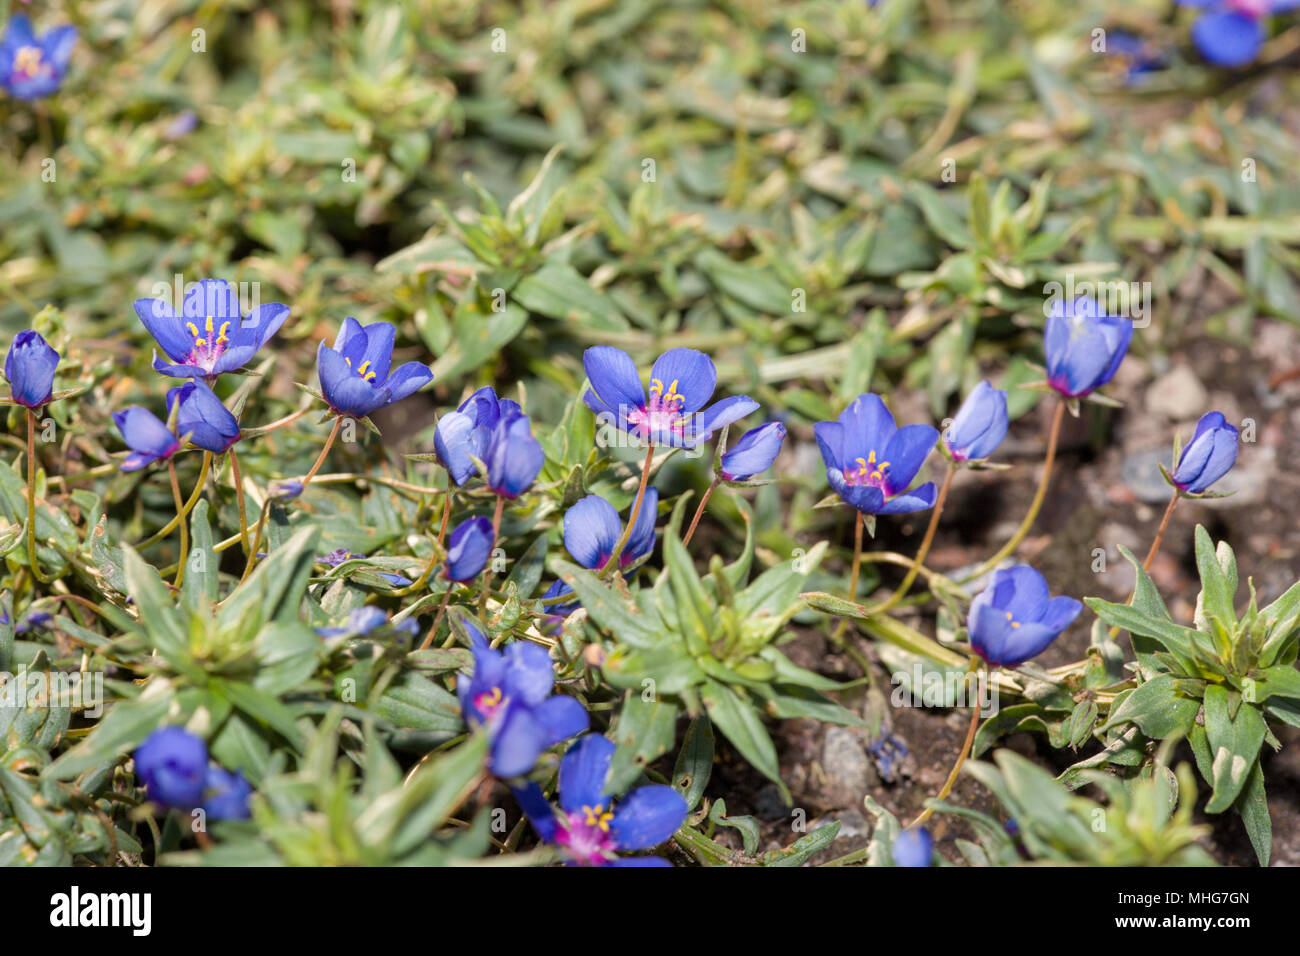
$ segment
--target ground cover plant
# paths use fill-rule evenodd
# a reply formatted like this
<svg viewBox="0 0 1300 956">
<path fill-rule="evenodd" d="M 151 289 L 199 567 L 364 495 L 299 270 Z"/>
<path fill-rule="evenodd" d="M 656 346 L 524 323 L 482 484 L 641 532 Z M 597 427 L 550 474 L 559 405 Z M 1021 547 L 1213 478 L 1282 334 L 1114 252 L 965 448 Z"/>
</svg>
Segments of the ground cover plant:
<svg viewBox="0 0 1300 956">
<path fill-rule="evenodd" d="M 0 862 L 6 865 L 483 865 L 749 866 L 1258 865 L 1300 862 L 1295 743 L 1300 720 L 1300 526 L 1293 509 L 1300 410 L 1300 186 L 1295 167 L 1300 21 L 1289 3 L 833 2 L 271 3 L 0 3 L 0 344 L 5 354 L 0 500 Z"/>
</svg>

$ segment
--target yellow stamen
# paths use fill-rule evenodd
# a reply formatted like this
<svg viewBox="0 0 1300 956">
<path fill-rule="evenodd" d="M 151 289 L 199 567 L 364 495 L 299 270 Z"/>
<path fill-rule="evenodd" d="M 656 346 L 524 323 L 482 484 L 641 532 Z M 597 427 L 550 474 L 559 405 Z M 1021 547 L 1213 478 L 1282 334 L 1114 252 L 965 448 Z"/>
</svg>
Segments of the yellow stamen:
<svg viewBox="0 0 1300 956">
<path fill-rule="evenodd" d="M 883 471 L 890 466 L 889 462 L 876 463 L 876 455 L 874 451 L 871 451 L 867 459 L 859 457 L 854 460 L 860 465 L 859 475 L 866 475 L 870 472 L 870 479 L 877 480 L 883 478 Z"/>
<path fill-rule="evenodd" d="M 14 60 L 14 71 L 19 72 L 30 78 L 36 76 L 43 67 L 43 57 L 42 50 L 35 46 L 24 46 L 17 51 Z"/>
<path fill-rule="evenodd" d="M 599 825 L 600 829 L 605 832 L 608 832 L 610 828 L 609 823 L 613 818 L 614 815 L 610 812 L 603 812 L 603 805 L 598 804 L 595 808 L 584 805 L 582 808 L 586 816 L 585 823 L 589 826 Z"/>
<path fill-rule="evenodd" d="M 217 340 L 217 344 L 223 344 L 229 341 L 228 331 L 231 323 L 227 321 L 220 328 Z"/>
<path fill-rule="evenodd" d="M 364 361 L 357 370 L 358 374 L 362 376 L 366 381 L 370 381 L 375 378 L 377 373 L 374 371 L 368 371 L 370 365 L 370 361 Z"/>
<path fill-rule="evenodd" d="M 195 339 L 198 339 L 200 334 L 198 329 L 194 323 L 190 322 L 185 324 L 187 328 Z"/>
</svg>

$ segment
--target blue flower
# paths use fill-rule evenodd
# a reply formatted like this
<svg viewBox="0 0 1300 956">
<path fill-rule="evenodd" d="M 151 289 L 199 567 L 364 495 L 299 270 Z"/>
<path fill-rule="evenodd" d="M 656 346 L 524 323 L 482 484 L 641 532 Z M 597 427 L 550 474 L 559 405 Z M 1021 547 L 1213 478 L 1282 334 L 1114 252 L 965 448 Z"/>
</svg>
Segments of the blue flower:
<svg viewBox="0 0 1300 956">
<path fill-rule="evenodd" d="M 660 857 L 619 858 L 616 852 L 649 849 L 669 839 L 682 825 L 689 809 L 684 798 L 670 786 L 652 785 L 633 790 L 615 810 L 606 783 L 616 745 L 603 736 L 588 734 L 576 741 L 561 762 L 559 777 L 559 812 L 550 805 L 535 782 L 514 790 L 516 798 L 541 839 L 561 848 L 572 865 L 670 866 Z"/>
<path fill-rule="evenodd" d="M 770 467 L 780 451 L 786 434 L 786 428 L 782 423 L 773 421 L 754 428 L 748 431 L 722 455 L 720 466 L 721 477 L 728 481 L 746 481 Z"/>
<path fill-rule="evenodd" d="M 538 626 L 545 633 L 552 634 L 560 630 L 566 617 L 581 606 L 579 601 L 575 600 L 567 603 L 544 605 L 544 612 L 545 616 Z M 573 589 L 561 580 L 555 580 L 542 596 L 542 601 L 574 594 Z"/>
<path fill-rule="evenodd" d="M 1191 442 L 1183 449 L 1172 478 L 1174 484 L 1183 491 L 1193 494 L 1203 493 L 1233 467 L 1237 458 L 1239 433 L 1238 429 L 1227 423 L 1225 416 L 1218 411 L 1208 413 L 1199 420 Z"/>
<path fill-rule="evenodd" d="M 6 357 L 4 368 L 5 379 L 9 382 L 12 402 L 32 409 L 38 408 L 51 400 L 55 370 L 61 357 L 38 332 L 26 329 L 15 336 Z"/>
<path fill-rule="evenodd" d="M 593 494 L 584 497 L 567 510 L 562 521 L 565 547 L 573 558 L 583 567 L 594 570 L 601 568 L 608 562 L 623 532 L 623 524 L 613 506 L 603 498 Z M 619 568 L 626 568 L 648 556 L 654 549 L 658 499 L 658 491 L 652 487 L 646 489 L 636 523 L 619 559 Z"/>
<path fill-rule="evenodd" d="M 1133 33 L 1124 30 L 1112 29 L 1107 31 L 1105 52 L 1124 82 L 1129 85 L 1136 85 L 1144 75 L 1162 69 L 1165 64 L 1162 56 L 1147 40 Z"/>
<path fill-rule="evenodd" d="M 208 386 L 195 379 L 167 391 L 166 401 L 169 416 L 174 406 L 179 403 L 177 422 L 178 435 L 184 436 L 188 434 L 190 443 L 197 447 L 215 454 L 222 454 L 241 438 L 240 426 L 235 418 Z"/>
<path fill-rule="evenodd" d="M 965 400 L 943 437 L 944 444 L 955 461 L 984 459 L 990 456 L 1005 438 L 1008 426 L 1007 393 L 992 387 L 988 381 L 981 381 Z"/>
<path fill-rule="evenodd" d="M 406 362 L 389 375 L 396 329 L 390 323 L 378 322 L 363 327 L 353 317 L 347 317 L 331 349 L 322 341 L 318 349 L 317 369 L 322 393 L 329 406 L 337 413 L 362 418 L 415 392 L 432 380 L 433 374 L 428 367 L 418 362 Z"/>
<path fill-rule="evenodd" d="M 471 580 L 478 576 L 485 567 L 495 542 L 492 525 L 486 518 L 479 516 L 464 521 L 454 529 L 449 536 L 445 575 L 451 581 L 463 582 Z"/>
<path fill-rule="evenodd" d="M 758 409 L 758 403 L 746 396 L 730 397 L 703 410 L 716 388 L 716 369 L 709 357 L 694 349 L 676 348 L 661 355 L 652 366 L 648 400 L 635 364 L 627 353 L 611 346 L 595 346 L 584 351 L 584 367 L 591 386 L 584 395 L 584 401 L 592 411 L 619 428 L 655 445 L 690 448 L 708 439 L 715 430 L 740 419 Z"/>
<path fill-rule="evenodd" d="M 133 303 L 137 316 L 172 362 L 163 362 L 155 352 L 152 365 L 156 371 L 172 377 L 205 379 L 210 382 L 221 374 L 242 368 L 282 325 L 289 315 L 289 307 L 279 303 L 268 303 L 252 310 L 244 318 L 235 292 L 226 280 L 204 279 L 192 285 L 185 294 L 181 317 L 176 315 L 170 303 L 160 299 L 140 298 Z"/>
<path fill-rule="evenodd" d="M 987 587 L 972 601 L 968 618 L 969 637 L 973 650 L 987 663 L 994 666 L 1016 667 L 1041 653 L 1082 611 L 1082 603 L 1068 596 L 1050 597 L 1047 582 L 1035 569 L 1023 565 L 996 571 Z"/>
<path fill-rule="evenodd" d="M 1096 300 L 1080 297 L 1068 303 L 1060 299 L 1053 299 L 1047 321 L 1044 344 L 1049 385 L 1065 397 L 1083 397 L 1111 380 L 1123 359 L 1133 335 L 1133 324 L 1128 319 L 1103 315 Z"/>
<path fill-rule="evenodd" d="M 166 807 L 188 809 L 198 806 L 202 799 L 208 765 L 208 755 L 206 745 L 202 739 L 180 727 L 166 727 L 152 732 L 134 753 L 135 771 L 145 783 L 150 801 Z"/>
<path fill-rule="evenodd" d="M 385 611 L 372 605 L 365 605 L 350 610 L 345 626 L 315 627 L 316 633 L 321 637 L 327 638 L 349 634 L 365 635 L 387 623 L 387 615 Z"/>
<path fill-rule="evenodd" d="M 457 484 L 462 486 L 477 471 L 474 459 L 482 461 L 486 458 L 489 443 L 493 429 L 500 418 L 500 401 L 492 387 L 484 387 L 470 395 L 455 412 L 448 413 L 440 419 L 435 430 L 434 440 L 437 457 Z"/>
<path fill-rule="evenodd" d="M 1298 0 L 1177 0 L 1182 5 L 1207 10 L 1192 24 L 1192 37 L 1197 47 L 1205 58 L 1215 65 L 1233 67 L 1243 66 L 1253 61 L 1257 56 L 1266 36 L 1264 20 L 1274 14 L 1294 8 Z"/>
<path fill-rule="evenodd" d="M 11 18 L 0 41 L 0 86 L 18 100 L 33 100 L 46 97 L 58 90 L 64 78 L 78 34 L 75 27 L 68 25 L 56 27 L 37 37 L 26 15 L 18 14 Z"/>
<path fill-rule="evenodd" d="M 248 802 L 252 792 L 252 786 L 242 773 L 228 771 L 217 765 L 207 767 L 203 785 L 204 794 L 202 807 L 211 820 L 236 820 L 249 818 L 250 813 Z"/>
<path fill-rule="evenodd" d="M 113 413 L 114 421 L 131 452 L 121 465 L 121 471 L 128 472 L 139 470 L 156 461 L 167 460 L 180 449 L 180 442 L 161 420 L 151 412 L 140 406 L 131 406 L 123 411 Z"/>
<path fill-rule="evenodd" d="M 871 392 L 859 396 L 842 412 L 837 421 L 816 423 L 814 430 L 826 467 L 827 478 L 832 488 L 846 503 L 867 514 L 891 514 L 913 512 L 933 506 L 936 495 L 934 483 L 928 482 L 908 494 L 907 489 L 935 443 L 938 431 L 929 425 L 907 425 L 899 428 L 881 398 Z"/>
<path fill-rule="evenodd" d="M 470 727 L 486 727 L 491 740 L 490 769 L 498 777 L 507 778 L 519 776 L 530 771 L 543 751 L 565 739 L 586 731 L 589 725 L 588 714 L 577 699 L 563 694 L 552 695 L 555 675 L 549 655 L 542 647 L 525 642 L 513 642 L 501 653 L 491 648 L 481 631 L 466 618 L 462 618 L 470 634 L 475 663 L 472 677 L 458 677 L 457 688 L 463 717 Z"/>
<path fill-rule="evenodd" d="M 891 851 L 895 867 L 926 867 L 930 865 L 933 853 L 933 839 L 925 828 L 917 827 L 902 830 L 895 838 Z"/>
<path fill-rule="evenodd" d="M 486 484 L 494 493 L 510 499 L 516 498 L 531 486 L 545 463 L 545 454 L 540 444 L 532 434 L 530 421 L 517 403 L 503 399 L 499 404 L 500 416 L 493 427 L 487 442 L 485 463 L 488 469 Z"/>
</svg>

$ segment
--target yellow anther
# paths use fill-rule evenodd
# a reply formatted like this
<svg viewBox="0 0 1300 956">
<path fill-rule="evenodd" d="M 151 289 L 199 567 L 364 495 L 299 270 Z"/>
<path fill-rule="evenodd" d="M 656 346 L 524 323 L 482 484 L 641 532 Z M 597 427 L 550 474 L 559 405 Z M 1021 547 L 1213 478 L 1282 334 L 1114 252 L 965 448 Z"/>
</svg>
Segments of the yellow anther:
<svg viewBox="0 0 1300 956">
<path fill-rule="evenodd" d="M 43 66 L 43 57 L 42 50 L 35 46 L 24 46 L 15 53 L 13 66 L 15 72 L 19 72 L 28 77 L 34 77 L 40 72 Z"/>
<path fill-rule="evenodd" d="M 1020 623 L 1013 620 L 1013 615 L 1009 611 L 1005 613 L 1006 620 L 1010 621 L 1012 628 L 1018 628 L 1020 625 Z"/>
<path fill-rule="evenodd" d="M 216 339 L 217 344 L 223 344 L 229 341 L 228 331 L 231 323 L 229 322 L 224 322 L 220 328 L 217 340 Z"/>
<path fill-rule="evenodd" d="M 370 365 L 370 361 L 364 361 L 357 370 L 358 374 L 362 376 L 367 381 L 373 380 L 376 376 L 377 372 L 368 370 Z"/>
<path fill-rule="evenodd" d="M 582 808 L 586 816 L 585 823 L 589 826 L 594 826 L 598 825 L 602 831 L 608 832 L 610 828 L 609 823 L 613 818 L 613 814 L 609 812 L 603 812 L 603 805 L 598 804 L 595 808 L 584 805 Z"/>
<path fill-rule="evenodd" d="M 190 322 L 185 325 L 195 339 L 199 339 L 200 333 L 197 327 L 194 323 Z"/>
</svg>

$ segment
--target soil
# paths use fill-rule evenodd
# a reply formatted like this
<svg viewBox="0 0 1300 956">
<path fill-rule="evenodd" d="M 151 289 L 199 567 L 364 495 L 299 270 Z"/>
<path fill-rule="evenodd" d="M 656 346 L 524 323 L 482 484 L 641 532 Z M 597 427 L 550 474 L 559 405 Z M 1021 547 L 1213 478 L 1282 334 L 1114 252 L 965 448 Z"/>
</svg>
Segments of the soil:
<svg viewBox="0 0 1300 956">
<path fill-rule="evenodd" d="M 1079 420 L 1066 419 L 1056 471 L 1042 513 L 1017 556 L 1045 573 L 1055 592 L 1127 601 L 1134 572 L 1116 550 L 1121 543 L 1143 558 L 1162 516 L 1167 493 L 1154 466 L 1154 455 L 1170 456 L 1175 429 L 1187 440 L 1200 413 L 1216 408 L 1244 429 L 1238 465 L 1215 489 L 1237 492 L 1217 501 L 1182 501 L 1176 510 L 1151 574 L 1176 620 L 1190 622 L 1199 586 L 1195 570 L 1192 531 L 1204 523 L 1215 540 L 1227 540 L 1238 555 L 1241 606 L 1249 576 L 1263 606 L 1300 578 L 1300 527 L 1292 504 L 1300 493 L 1300 448 L 1285 438 L 1300 432 L 1300 376 L 1286 377 L 1300 366 L 1300 330 L 1287 324 L 1260 322 L 1249 344 L 1231 345 L 1209 338 L 1185 342 L 1170 360 L 1130 354 L 1107 393 L 1125 403 L 1121 410 L 1086 405 Z M 889 709 L 893 735 L 908 748 L 887 782 L 866 750 L 867 734 L 801 719 L 773 724 L 783 774 L 801 814 L 783 806 L 775 789 L 719 740 L 719 758 L 707 795 L 725 797 L 729 814 L 753 814 L 763 822 L 763 850 L 789 845 L 799 835 L 793 824 L 806 820 L 806 830 L 836 818 L 842 825 L 839 838 L 813 862 L 828 860 L 867 844 L 872 823 L 861 802 L 866 793 L 907 823 L 942 785 L 964 738 L 968 711 L 913 707 Z M 996 459 L 1016 466 L 1008 472 L 962 473 L 954 485 L 928 564 L 946 573 L 981 562 L 1008 538 L 1024 515 L 1039 473 L 1050 405 L 1046 401 L 1015 423 Z M 1285 749 L 1263 755 L 1273 829 L 1272 865 L 1300 865 L 1300 750 L 1294 746 L 1300 732 L 1286 726 L 1274 728 Z M 859 677 L 861 670 L 817 633 L 805 632 L 783 648 L 797 663 L 838 679 Z M 1242 822 L 1231 812 L 1199 819 L 1213 828 L 1203 845 L 1223 865 L 1256 865 Z M 1097 749 L 1095 742 L 1075 752 L 1054 750 L 1043 737 L 1017 733 L 999 742 L 1058 771 Z M 1037 660 L 1048 667 L 1079 659 L 1086 647 L 1092 615 L 1088 611 Z M 875 547 L 913 554 L 926 522 L 897 518 L 880 520 Z M 949 799 L 999 817 L 999 805 L 973 778 L 963 775 Z M 941 854 L 957 862 L 956 836 L 971 837 L 962 826 L 944 820 L 933 828 Z M 859 692 L 844 695 L 845 704 L 864 714 L 865 695 Z M 891 674 L 877 662 L 874 677 L 887 694 Z M 1188 370 L 1204 390 L 1176 393 L 1169 384 L 1191 385 Z M 888 568 L 880 587 L 880 597 L 902 576 Z M 733 831 L 719 828 L 718 840 L 740 846 Z M 933 634 L 933 620 L 919 615 L 914 624 Z M 1199 779 L 1202 807 L 1209 791 Z M 1177 760 L 1193 760 L 1186 747 Z M 847 532 L 840 545 L 852 548 Z"/>
</svg>

